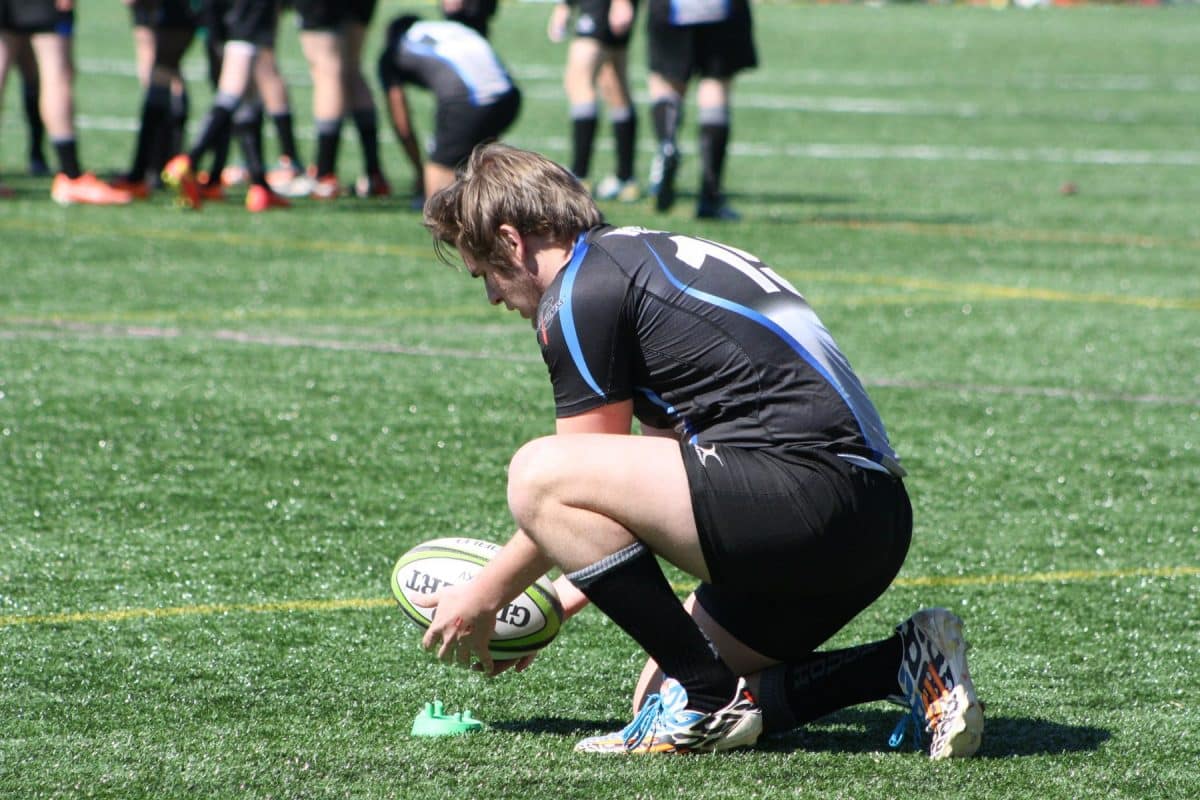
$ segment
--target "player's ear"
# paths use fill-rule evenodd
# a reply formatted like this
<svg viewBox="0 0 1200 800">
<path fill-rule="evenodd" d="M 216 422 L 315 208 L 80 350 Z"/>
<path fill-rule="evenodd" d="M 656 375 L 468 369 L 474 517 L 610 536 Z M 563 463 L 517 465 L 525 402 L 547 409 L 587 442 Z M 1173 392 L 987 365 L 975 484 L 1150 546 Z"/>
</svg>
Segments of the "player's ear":
<svg viewBox="0 0 1200 800">
<path fill-rule="evenodd" d="M 525 265 L 526 250 L 524 237 L 512 224 L 502 223 L 497 230 L 499 249 L 508 254 L 510 262 L 515 268 Z"/>
</svg>

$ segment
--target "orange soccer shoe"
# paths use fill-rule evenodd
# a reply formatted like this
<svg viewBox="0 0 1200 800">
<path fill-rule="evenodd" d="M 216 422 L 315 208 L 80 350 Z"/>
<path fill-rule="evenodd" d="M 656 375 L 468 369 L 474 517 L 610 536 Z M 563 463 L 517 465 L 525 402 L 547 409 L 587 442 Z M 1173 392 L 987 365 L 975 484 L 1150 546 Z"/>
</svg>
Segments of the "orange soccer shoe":
<svg viewBox="0 0 1200 800">
<path fill-rule="evenodd" d="M 187 154 L 181 154 L 173 157 L 166 164 L 162 172 L 162 178 L 165 184 L 174 189 L 177 194 L 177 202 L 182 206 L 193 209 L 200 209 L 203 200 L 191 159 Z"/>
<path fill-rule="evenodd" d="M 92 173 L 84 173 L 73 179 L 60 172 L 52 182 L 51 195 L 53 201 L 61 205 L 87 204 L 94 205 L 124 205 L 132 202 L 133 197 L 129 191 L 113 187 L 101 180 Z"/>
<path fill-rule="evenodd" d="M 245 206 L 250 213 L 259 213 L 274 209 L 283 209 L 290 208 L 291 204 L 287 199 L 277 194 L 266 187 L 256 184 L 250 186 L 245 199 Z"/>
</svg>

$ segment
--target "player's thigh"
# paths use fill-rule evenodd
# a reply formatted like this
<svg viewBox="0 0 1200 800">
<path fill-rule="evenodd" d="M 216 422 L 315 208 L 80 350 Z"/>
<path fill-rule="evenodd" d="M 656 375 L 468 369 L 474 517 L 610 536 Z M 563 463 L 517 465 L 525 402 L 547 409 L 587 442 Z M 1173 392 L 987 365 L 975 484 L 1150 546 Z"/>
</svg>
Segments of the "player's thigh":
<svg viewBox="0 0 1200 800">
<path fill-rule="evenodd" d="M 602 45 L 594 38 L 574 38 L 568 46 L 566 65 L 564 71 L 564 86 L 570 99 L 577 101 L 580 94 L 590 94 L 597 74 L 604 59 L 604 51 Z"/>
<path fill-rule="evenodd" d="M 677 440 L 661 437 L 602 434 L 563 434 L 536 439 L 523 446 L 514 457 L 509 467 L 509 502 L 519 523 L 524 515 L 534 516 L 549 504 L 585 509 L 618 523 L 657 554 L 694 576 L 707 580 L 708 571 L 699 546 L 688 481 Z"/>
</svg>

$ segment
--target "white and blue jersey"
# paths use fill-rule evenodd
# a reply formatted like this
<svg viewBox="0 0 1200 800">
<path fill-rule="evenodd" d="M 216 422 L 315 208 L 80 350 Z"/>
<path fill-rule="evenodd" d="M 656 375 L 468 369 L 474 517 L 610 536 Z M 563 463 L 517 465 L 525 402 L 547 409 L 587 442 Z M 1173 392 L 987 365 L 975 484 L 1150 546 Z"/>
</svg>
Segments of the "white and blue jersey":
<svg viewBox="0 0 1200 800">
<path fill-rule="evenodd" d="M 827 329 L 795 288 L 754 256 L 734 248 L 698 238 L 643 229 L 604 227 L 580 235 L 571 259 L 544 294 L 536 317 L 539 343 L 552 380 L 558 417 L 570 417 L 606 404 L 632 399 L 636 418 L 653 427 L 676 429 L 682 437 L 698 446 L 712 444 L 769 450 L 783 458 L 815 448 L 833 453 L 861 466 L 903 475 L 878 412 Z"/>
<path fill-rule="evenodd" d="M 507 71 L 486 39 L 474 30 L 458 22 L 444 21 L 418 21 L 413 24 L 398 42 L 390 43 L 387 57 L 391 60 L 395 75 L 402 80 L 428 89 L 442 102 L 467 102 L 474 106 L 489 106 L 514 91 L 514 85 Z"/>
</svg>

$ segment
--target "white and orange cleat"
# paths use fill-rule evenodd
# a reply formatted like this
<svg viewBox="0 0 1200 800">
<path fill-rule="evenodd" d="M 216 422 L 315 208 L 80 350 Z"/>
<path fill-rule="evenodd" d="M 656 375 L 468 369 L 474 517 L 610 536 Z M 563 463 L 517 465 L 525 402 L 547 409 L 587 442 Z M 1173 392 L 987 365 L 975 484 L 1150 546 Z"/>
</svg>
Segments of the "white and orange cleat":
<svg viewBox="0 0 1200 800">
<path fill-rule="evenodd" d="M 966 659 L 967 644 L 962 635 L 962 620 L 945 608 L 922 609 L 897 627 L 903 649 L 902 663 L 898 673 L 899 684 L 910 711 L 906 718 L 912 728 L 914 744 L 924 748 L 928 736 L 927 751 L 931 759 L 972 756 L 980 747 L 984 726 L 983 708 L 977 697 Z M 893 735 L 891 744 L 895 748 L 903 740 L 904 720 Z"/>
<path fill-rule="evenodd" d="M 113 187 L 101 180 L 92 173 L 84 173 L 73 179 L 60 172 L 54 179 L 51 189 L 51 199 L 60 205 L 86 204 L 91 205 L 124 205 L 132 202 L 133 196 L 129 191 Z"/>
</svg>

